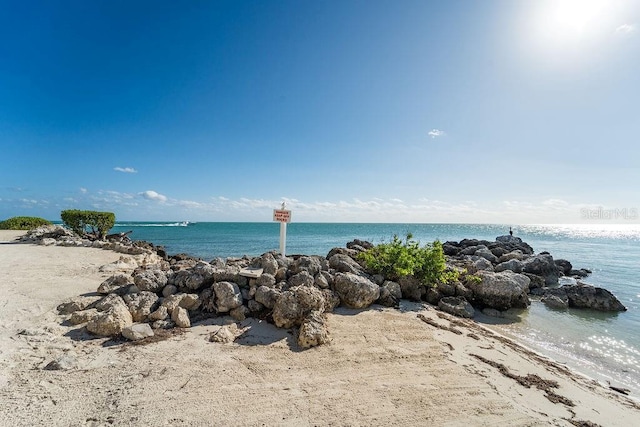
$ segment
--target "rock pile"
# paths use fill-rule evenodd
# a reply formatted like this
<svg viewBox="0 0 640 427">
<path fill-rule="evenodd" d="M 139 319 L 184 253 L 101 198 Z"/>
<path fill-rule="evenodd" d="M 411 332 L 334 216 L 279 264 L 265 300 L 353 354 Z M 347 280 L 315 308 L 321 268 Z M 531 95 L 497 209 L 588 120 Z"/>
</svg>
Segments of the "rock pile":
<svg viewBox="0 0 640 427">
<path fill-rule="evenodd" d="M 493 241 L 467 240 L 443 243 L 448 268 L 461 271 L 460 281 L 427 286 L 413 277 L 405 277 L 396 282 L 367 271 L 358 260 L 358 254 L 372 247 L 371 243 L 359 240 L 350 241 L 345 248 L 334 248 L 325 256 L 300 256 L 284 257 L 272 251 L 258 257 L 218 258 L 208 262 L 181 254 L 168 257 L 162 249 L 142 241 L 130 244 L 103 242 L 92 242 L 90 246 L 107 248 L 129 254 L 104 270 L 115 272 L 97 288 L 98 296 L 77 297 L 60 305 L 58 309 L 61 314 L 69 315 L 68 322 L 75 325 L 86 324 L 86 329 L 94 335 L 109 337 L 121 335 L 133 341 L 154 335 L 154 330 L 178 327 L 187 329 L 194 322 L 209 317 L 230 316 L 238 322 L 250 317 L 265 319 L 281 328 L 296 328 L 299 347 L 306 348 L 326 343 L 330 339 L 325 316 L 337 307 L 366 308 L 374 303 L 397 308 L 400 299 L 426 301 L 456 316 L 473 317 L 477 307 L 487 313 L 496 313 L 514 307 L 526 308 L 530 303 L 528 294 L 544 295 L 543 301 L 553 307 L 585 307 L 601 310 L 626 310 L 609 291 L 580 283 L 558 287 L 558 279 L 567 275 L 582 277 L 586 271 L 576 271 L 567 260 L 556 260 L 548 253 L 535 254 L 529 245 L 511 236 L 502 236 Z M 56 245 L 79 240 L 65 232 L 50 229 L 27 237 L 26 241 L 54 239 Z M 243 332 L 226 330 L 212 335 L 211 341 L 228 342 Z"/>
<path fill-rule="evenodd" d="M 441 295 L 464 297 L 475 306 L 491 314 L 511 308 L 525 308 L 530 305 L 529 295 L 541 296 L 544 303 L 553 308 L 586 308 L 603 311 L 625 311 L 626 309 L 615 296 L 605 289 L 584 283 L 577 279 L 587 277 L 592 272 L 585 269 L 576 270 L 569 261 L 562 259 L 554 260 L 551 254 L 544 252 L 535 255 L 531 246 L 514 236 L 507 235 L 498 237 L 494 243 L 484 240 L 467 239 L 457 242 L 447 242 L 443 244 L 443 249 L 448 258 L 448 263 L 475 275 L 475 280 L 467 280 L 464 284 L 467 290 L 457 287 L 455 293 L 443 291 L 440 284 L 430 294 L 430 302 L 437 301 Z M 575 284 L 559 286 L 559 278 L 567 279 Z"/>
</svg>

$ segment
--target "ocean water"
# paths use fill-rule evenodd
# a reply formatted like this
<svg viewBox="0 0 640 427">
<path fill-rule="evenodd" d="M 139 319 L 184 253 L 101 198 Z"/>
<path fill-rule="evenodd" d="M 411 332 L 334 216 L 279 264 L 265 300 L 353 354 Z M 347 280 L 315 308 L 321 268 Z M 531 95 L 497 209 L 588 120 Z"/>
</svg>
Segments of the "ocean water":
<svg viewBox="0 0 640 427">
<path fill-rule="evenodd" d="M 605 313 L 572 309 L 560 311 L 551 310 L 532 297 L 532 305 L 526 310 L 511 310 L 505 320 L 478 316 L 477 321 L 490 323 L 492 328 L 521 342 L 531 348 L 582 373 L 601 381 L 629 388 L 635 397 L 640 397 L 640 291 L 640 285 L 636 271 L 640 260 L 640 225 L 595 225 L 537 225 L 513 226 L 514 234 L 530 244 L 536 252 L 549 251 L 555 259 L 568 259 L 575 268 L 588 268 L 594 272 L 585 281 L 608 289 L 615 294 L 629 310 L 622 313 Z M 250 255 L 256 256 L 279 247 L 279 223 L 148 223 L 130 222 L 117 224 L 113 232 L 133 230 L 132 239 L 146 240 L 165 247 L 169 253 L 186 253 L 208 260 L 219 257 Z M 402 237 L 409 233 L 422 242 L 458 240 L 466 238 L 493 240 L 498 236 L 508 233 L 509 225 L 457 224 L 365 224 L 289 223 L 287 229 L 287 254 L 326 255 L 332 247 L 343 246 L 349 241 L 357 238 L 377 243 L 388 241 L 396 234 Z"/>
</svg>

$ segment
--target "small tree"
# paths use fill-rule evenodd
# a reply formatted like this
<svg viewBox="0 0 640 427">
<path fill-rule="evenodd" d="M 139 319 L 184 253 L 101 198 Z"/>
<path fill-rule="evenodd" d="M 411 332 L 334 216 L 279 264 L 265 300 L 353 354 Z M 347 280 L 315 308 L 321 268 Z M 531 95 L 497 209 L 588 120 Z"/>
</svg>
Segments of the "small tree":
<svg viewBox="0 0 640 427">
<path fill-rule="evenodd" d="M 42 218 L 36 217 L 32 217 L 21 216 L 10 218 L 4 221 L 0 221 L 0 229 L 9 230 L 29 230 L 45 225 L 51 225 L 51 222 Z"/>
<path fill-rule="evenodd" d="M 390 243 L 379 244 L 368 250 L 359 254 L 359 259 L 364 262 L 367 269 L 374 274 L 380 274 L 391 280 L 396 280 L 404 276 L 413 276 L 428 286 L 434 286 L 439 282 L 449 282 L 457 279 L 456 274 L 446 271 L 446 264 L 442 244 L 438 241 L 423 246 L 417 241 L 413 240 L 412 235 L 408 234 L 404 242 L 396 235 Z"/>
<path fill-rule="evenodd" d="M 65 225 L 80 236 L 84 236 L 88 234 L 92 237 L 98 239 L 103 239 L 107 233 L 115 224 L 115 214 L 110 212 L 85 211 L 79 210 L 65 210 L 61 212 L 61 219 Z"/>
</svg>

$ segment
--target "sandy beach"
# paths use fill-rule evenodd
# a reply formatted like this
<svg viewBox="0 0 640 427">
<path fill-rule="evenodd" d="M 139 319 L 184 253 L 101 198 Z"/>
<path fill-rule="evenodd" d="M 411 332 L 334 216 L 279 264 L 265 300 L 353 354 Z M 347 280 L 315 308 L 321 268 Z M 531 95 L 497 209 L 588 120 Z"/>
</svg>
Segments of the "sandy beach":
<svg viewBox="0 0 640 427">
<path fill-rule="evenodd" d="M 234 344 L 209 343 L 209 335 L 223 325 L 234 323 L 231 318 L 208 319 L 163 340 L 137 346 L 122 340 L 89 337 L 79 326 L 67 326 L 55 309 L 64 299 L 93 292 L 111 274 L 98 271 L 101 266 L 117 260 L 121 254 L 98 249 L 45 246 L 11 243 L 21 232 L 0 231 L 0 426 L 54 425 L 58 426 L 145 425 L 245 425 L 249 426 L 362 425 L 577 425 L 630 426 L 640 418 L 640 406 L 632 400 L 516 344 L 471 321 L 454 318 L 426 305 L 404 302 L 399 310 L 375 306 L 366 310 L 340 309 L 328 317 L 332 343 L 302 351 L 297 347 L 291 332 L 251 318 L 237 325 L 246 331 Z M 48 370 L 46 365 L 66 354 L 77 363 L 69 370 Z"/>
</svg>

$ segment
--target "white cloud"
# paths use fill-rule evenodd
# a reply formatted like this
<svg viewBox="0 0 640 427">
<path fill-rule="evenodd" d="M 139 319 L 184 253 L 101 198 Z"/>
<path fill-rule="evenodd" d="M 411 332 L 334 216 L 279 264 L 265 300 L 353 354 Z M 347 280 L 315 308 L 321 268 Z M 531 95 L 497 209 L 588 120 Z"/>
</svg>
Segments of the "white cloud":
<svg viewBox="0 0 640 427">
<path fill-rule="evenodd" d="M 81 192 L 79 193 L 85 194 L 89 191 L 86 188 L 82 187 L 80 187 L 79 191 Z"/>
<path fill-rule="evenodd" d="M 167 197 L 152 190 L 149 190 L 139 193 L 139 195 L 148 200 L 158 201 L 159 202 L 163 203 L 167 201 Z"/>
<path fill-rule="evenodd" d="M 623 24 L 616 28 L 615 32 L 618 34 L 624 35 L 628 35 L 634 32 L 635 30 L 635 26 L 630 24 Z"/>
<path fill-rule="evenodd" d="M 447 134 L 443 131 L 438 129 L 433 129 L 428 132 L 429 137 L 430 136 L 433 140 L 433 138 L 445 136 Z"/>
<path fill-rule="evenodd" d="M 128 173 L 137 173 L 138 171 L 131 167 L 114 167 L 114 170 L 119 172 Z"/>
</svg>

